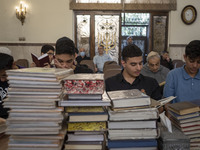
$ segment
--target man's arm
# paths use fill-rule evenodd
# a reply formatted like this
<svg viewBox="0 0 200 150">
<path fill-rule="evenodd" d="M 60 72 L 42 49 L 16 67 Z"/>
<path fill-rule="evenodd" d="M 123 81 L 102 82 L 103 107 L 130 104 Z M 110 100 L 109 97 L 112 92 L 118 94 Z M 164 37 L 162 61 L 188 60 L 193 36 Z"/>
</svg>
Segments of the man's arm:
<svg viewBox="0 0 200 150">
<path fill-rule="evenodd" d="M 165 83 L 163 95 L 164 97 L 175 96 L 175 84 L 174 86 L 175 82 L 172 74 L 172 72 L 169 72 L 166 79 L 166 83 Z"/>
</svg>

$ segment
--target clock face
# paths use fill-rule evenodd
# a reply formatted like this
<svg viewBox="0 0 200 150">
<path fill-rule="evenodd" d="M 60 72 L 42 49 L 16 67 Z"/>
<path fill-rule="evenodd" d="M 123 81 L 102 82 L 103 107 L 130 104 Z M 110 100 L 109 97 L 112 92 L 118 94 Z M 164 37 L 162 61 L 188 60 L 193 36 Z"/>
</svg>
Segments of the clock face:
<svg viewBox="0 0 200 150">
<path fill-rule="evenodd" d="M 197 15 L 197 12 L 195 8 L 193 7 L 195 6 L 189 5 L 183 8 L 185 9 L 182 10 L 181 17 L 183 22 L 188 25 L 193 23 L 196 19 Z"/>
</svg>

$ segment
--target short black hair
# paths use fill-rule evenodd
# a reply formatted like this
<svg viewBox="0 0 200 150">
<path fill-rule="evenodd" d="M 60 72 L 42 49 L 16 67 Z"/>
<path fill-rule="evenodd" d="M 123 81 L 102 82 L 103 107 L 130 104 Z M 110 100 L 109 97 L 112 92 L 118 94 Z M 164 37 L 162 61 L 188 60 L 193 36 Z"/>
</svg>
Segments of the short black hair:
<svg viewBox="0 0 200 150">
<path fill-rule="evenodd" d="M 12 67 L 14 60 L 12 56 L 4 53 L 0 53 L 0 70 L 6 69 L 4 70 L 11 69 L 12 69 Z"/>
<path fill-rule="evenodd" d="M 161 51 L 161 53 L 162 55 L 166 53 L 169 54 L 169 52 L 165 50 Z"/>
<path fill-rule="evenodd" d="M 200 40 L 195 40 L 191 41 L 186 47 L 185 50 L 185 55 L 189 57 L 191 59 L 193 59 L 200 58 Z"/>
<path fill-rule="evenodd" d="M 122 55 L 122 60 L 126 61 L 127 59 L 133 57 L 137 57 L 142 56 L 142 52 L 140 48 L 134 44 L 130 44 L 132 45 L 129 45 L 123 48 Z"/>
<path fill-rule="evenodd" d="M 55 51 L 54 47 L 51 45 L 45 44 L 47 45 L 43 45 L 41 49 L 41 53 L 45 53 L 44 54 L 48 52 L 50 50 L 51 50 Z"/>
<path fill-rule="evenodd" d="M 75 45 L 73 41 L 69 38 L 67 37 L 63 37 L 59 39 L 56 41 L 56 54 L 64 54 L 75 55 Z"/>
</svg>

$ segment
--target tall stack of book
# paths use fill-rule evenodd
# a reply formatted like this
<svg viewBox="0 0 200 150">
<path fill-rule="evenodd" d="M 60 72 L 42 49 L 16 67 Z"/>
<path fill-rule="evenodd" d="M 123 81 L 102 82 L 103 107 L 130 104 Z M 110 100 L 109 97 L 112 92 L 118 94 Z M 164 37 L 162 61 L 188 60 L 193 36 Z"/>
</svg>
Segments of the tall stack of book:
<svg viewBox="0 0 200 150">
<path fill-rule="evenodd" d="M 156 139 L 158 138 L 158 131 L 157 126 L 158 112 L 157 108 L 151 108 L 150 106 L 151 102 L 150 97 L 144 94 L 140 91 L 136 89 L 131 90 L 126 90 L 114 91 L 108 92 L 108 96 L 110 97 L 112 106 L 108 111 L 109 115 L 108 130 L 108 149 L 113 150 L 119 150 L 117 149 L 124 150 L 130 149 L 132 150 L 136 149 L 149 150 L 157 150 L 157 143 Z"/>
<path fill-rule="evenodd" d="M 74 74 L 64 79 L 65 94 L 63 96 L 63 101 L 59 102 L 61 106 L 65 106 L 66 116 L 68 117 L 67 126 L 67 138 L 65 146 L 65 150 L 70 149 L 70 150 L 74 149 L 78 150 L 79 149 L 84 150 L 82 149 L 100 150 L 105 148 L 105 133 L 107 129 L 107 125 L 108 115 L 105 107 L 110 105 L 110 101 L 108 97 L 106 97 L 106 93 L 104 93 L 104 86 L 103 75 L 99 74 Z"/>
<path fill-rule="evenodd" d="M 200 109 L 199 108 L 199 104 L 194 104 L 197 102 L 199 102 L 199 100 L 197 101 L 190 101 L 192 102 L 187 101 L 183 102 L 175 103 L 168 105 L 168 111 L 170 115 L 170 119 L 173 124 L 179 129 L 187 136 L 190 138 L 190 149 L 200 149 L 200 117 L 199 113 Z"/>
<path fill-rule="evenodd" d="M 63 113 L 63 108 L 57 107 L 57 102 L 60 101 L 60 96 L 62 93 L 62 86 L 60 82 L 62 78 L 66 77 L 74 72 L 72 69 L 67 70 L 67 69 L 41 68 L 25 68 L 27 69 L 9 70 L 7 72 L 9 82 L 8 97 L 4 102 L 4 108 L 10 108 L 9 116 L 7 122 L 8 127 L 5 133 L 11 135 L 9 140 L 8 149 L 11 150 L 61 150 L 66 132 L 62 129 Z"/>
</svg>

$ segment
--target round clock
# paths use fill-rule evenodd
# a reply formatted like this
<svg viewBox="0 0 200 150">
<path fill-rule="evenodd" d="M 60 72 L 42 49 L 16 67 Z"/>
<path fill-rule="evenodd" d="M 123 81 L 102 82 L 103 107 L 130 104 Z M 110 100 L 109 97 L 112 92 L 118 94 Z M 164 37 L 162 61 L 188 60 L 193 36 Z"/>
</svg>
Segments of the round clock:
<svg viewBox="0 0 200 150">
<path fill-rule="evenodd" d="M 181 16 L 183 22 L 188 25 L 192 24 L 196 19 L 197 15 L 197 12 L 194 6 L 190 5 L 188 5 L 184 7 L 182 11 Z"/>
</svg>

